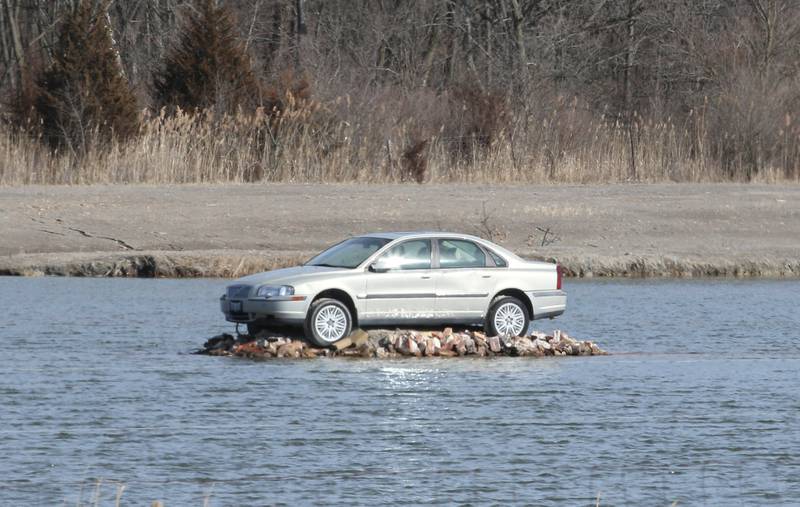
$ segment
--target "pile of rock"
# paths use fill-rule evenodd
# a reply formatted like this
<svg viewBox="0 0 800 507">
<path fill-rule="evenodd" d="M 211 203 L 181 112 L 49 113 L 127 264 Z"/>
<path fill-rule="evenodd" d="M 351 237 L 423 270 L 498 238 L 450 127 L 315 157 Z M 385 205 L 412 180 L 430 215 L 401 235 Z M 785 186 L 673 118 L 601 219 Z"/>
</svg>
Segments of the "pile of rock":
<svg viewBox="0 0 800 507">
<path fill-rule="evenodd" d="M 575 340 L 557 329 L 551 336 L 537 331 L 526 337 L 501 338 L 497 336 L 487 337 L 483 332 L 468 330 L 455 332 L 451 327 L 442 331 L 388 330 L 356 330 L 349 336 L 335 343 L 329 348 L 313 347 L 301 339 L 267 333 L 256 336 L 223 334 L 209 339 L 198 353 L 221 356 L 236 356 L 256 359 L 279 358 L 354 357 L 371 358 L 422 357 L 449 357 L 472 356 L 482 357 L 503 356 L 587 356 L 608 354 L 592 342 Z"/>
</svg>

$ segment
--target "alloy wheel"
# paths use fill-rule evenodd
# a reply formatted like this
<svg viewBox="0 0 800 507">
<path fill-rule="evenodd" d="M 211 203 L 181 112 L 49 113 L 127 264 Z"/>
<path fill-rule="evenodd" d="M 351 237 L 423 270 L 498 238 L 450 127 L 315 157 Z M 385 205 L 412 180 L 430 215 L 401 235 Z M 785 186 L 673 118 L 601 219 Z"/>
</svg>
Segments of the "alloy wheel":
<svg viewBox="0 0 800 507">
<path fill-rule="evenodd" d="M 525 316 L 523 309 L 515 303 L 509 302 L 500 306 L 495 313 L 494 318 L 494 326 L 499 335 L 507 337 L 520 335 L 524 332 Z"/>
<path fill-rule="evenodd" d="M 315 330 L 320 337 L 329 342 L 333 342 L 343 338 L 347 327 L 347 317 L 344 311 L 336 305 L 326 305 L 318 311 L 314 320 L 314 326 Z"/>
</svg>

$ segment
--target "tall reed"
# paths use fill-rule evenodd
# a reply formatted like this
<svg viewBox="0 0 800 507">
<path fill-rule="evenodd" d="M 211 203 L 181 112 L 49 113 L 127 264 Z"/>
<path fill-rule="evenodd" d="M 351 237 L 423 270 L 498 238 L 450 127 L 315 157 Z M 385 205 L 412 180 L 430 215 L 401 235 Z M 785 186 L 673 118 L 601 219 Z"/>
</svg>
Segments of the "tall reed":
<svg viewBox="0 0 800 507">
<path fill-rule="evenodd" d="M 297 107 L 276 118 L 262 112 L 216 117 L 210 113 L 191 115 L 179 112 L 173 116 L 144 116 L 139 134 L 127 143 L 93 144 L 85 155 L 52 151 L 30 134 L 0 125 L 0 185 L 126 183 L 303 182 L 354 182 L 389 183 L 420 179 L 418 174 L 409 177 L 403 155 L 413 148 L 417 173 L 424 166 L 423 182 L 459 182 L 602 183 L 630 181 L 632 154 L 637 182 L 797 181 L 800 174 L 800 145 L 797 134 L 781 122 L 776 145 L 756 147 L 762 151 L 754 157 L 751 152 L 733 153 L 723 134 L 704 129 L 700 120 L 677 124 L 670 121 L 656 122 L 639 119 L 632 129 L 613 119 L 592 116 L 571 104 L 544 114 L 510 116 L 489 141 L 470 133 L 442 127 L 423 133 L 412 121 L 387 122 L 378 116 L 357 121 L 342 121 L 317 109 Z M 756 171 L 751 170 L 754 159 L 759 164 Z M 418 144 L 425 140 L 423 153 Z"/>
</svg>

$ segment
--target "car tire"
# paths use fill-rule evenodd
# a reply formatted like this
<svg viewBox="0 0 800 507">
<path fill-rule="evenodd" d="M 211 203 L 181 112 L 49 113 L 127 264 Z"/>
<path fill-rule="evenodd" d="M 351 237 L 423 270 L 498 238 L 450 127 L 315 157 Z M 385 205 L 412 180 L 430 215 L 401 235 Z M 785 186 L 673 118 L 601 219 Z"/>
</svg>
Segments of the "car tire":
<svg viewBox="0 0 800 507">
<path fill-rule="evenodd" d="M 510 296 L 502 296 L 493 300 L 486 315 L 485 324 L 485 330 L 488 336 L 514 336 L 526 334 L 530 325 L 530 317 L 526 306 L 517 298 Z"/>
<path fill-rule="evenodd" d="M 352 314 L 345 304 L 338 300 L 329 298 L 322 298 L 312 303 L 307 314 L 304 326 L 305 337 L 312 343 L 322 347 L 328 347 L 337 341 L 350 335 L 352 328 Z"/>
</svg>

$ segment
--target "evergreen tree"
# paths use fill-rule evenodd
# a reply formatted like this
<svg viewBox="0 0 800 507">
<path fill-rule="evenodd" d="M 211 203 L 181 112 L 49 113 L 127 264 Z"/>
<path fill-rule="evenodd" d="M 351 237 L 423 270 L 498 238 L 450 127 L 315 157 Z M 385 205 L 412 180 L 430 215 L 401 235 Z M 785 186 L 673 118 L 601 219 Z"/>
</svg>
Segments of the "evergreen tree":
<svg viewBox="0 0 800 507">
<path fill-rule="evenodd" d="M 124 140 L 137 132 L 139 117 L 135 97 L 124 75 L 106 14 L 109 2 L 105 0 L 96 5 L 90 0 L 80 0 L 66 12 L 53 53 L 53 64 L 36 80 L 34 111 L 36 118 L 41 125 L 43 139 L 55 148 L 66 146 L 82 155 L 94 141 L 106 142 L 113 138 Z"/>
<path fill-rule="evenodd" d="M 233 112 L 237 107 L 252 108 L 260 104 L 260 85 L 252 69 L 250 59 L 243 45 L 237 37 L 233 14 L 224 6 L 218 6 L 215 0 L 197 0 L 195 9 L 188 15 L 180 34 L 178 43 L 167 53 L 163 67 L 154 78 L 154 98 L 158 106 L 170 108 L 177 106 L 186 111 L 193 111 L 212 107 L 224 112 Z"/>
</svg>

